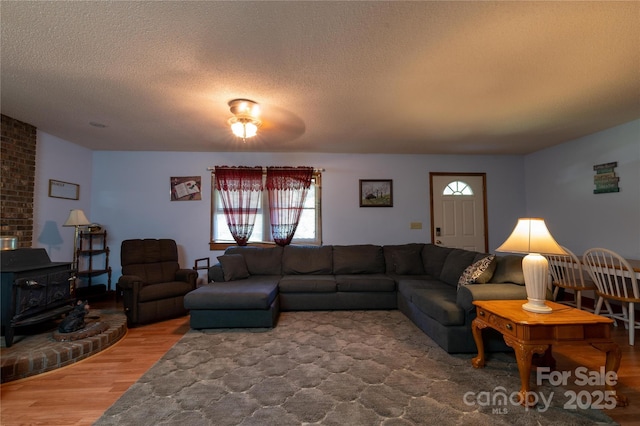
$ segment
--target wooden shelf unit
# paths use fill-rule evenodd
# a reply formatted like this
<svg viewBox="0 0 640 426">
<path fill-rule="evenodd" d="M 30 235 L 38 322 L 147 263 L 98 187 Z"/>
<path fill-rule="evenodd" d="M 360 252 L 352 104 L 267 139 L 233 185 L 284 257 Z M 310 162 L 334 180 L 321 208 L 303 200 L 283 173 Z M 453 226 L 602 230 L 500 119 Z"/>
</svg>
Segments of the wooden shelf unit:
<svg viewBox="0 0 640 426">
<path fill-rule="evenodd" d="M 111 268 L 109 265 L 109 258 L 110 250 L 107 244 L 107 230 L 102 231 L 81 231 L 79 234 L 77 252 L 78 264 L 77 277 L 87 277 L 87 290 L 89 294 L 93 292 L 92 285 L 94 287 L 93 278 L 107 274 L 107 281 L 105 287 L 106 291 L 111 291 Z"/>
</svg>

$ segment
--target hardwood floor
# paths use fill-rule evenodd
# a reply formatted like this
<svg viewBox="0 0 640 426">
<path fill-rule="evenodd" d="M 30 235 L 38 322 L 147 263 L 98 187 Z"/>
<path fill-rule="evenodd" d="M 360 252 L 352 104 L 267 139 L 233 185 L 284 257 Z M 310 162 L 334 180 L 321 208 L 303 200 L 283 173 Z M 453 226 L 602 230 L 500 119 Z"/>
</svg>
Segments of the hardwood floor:
<svg viewBox="0 0 640 426">
<path fill-rule="evenodd" d="M 90 358 L 70 366 L 45 374 L 1 385 L 1 394 L 0 424 L 7 426 L 22 425 L 90 425 L 156 362 L 189 329 L 188 316 L 128 330 L 126 337 L 112 347 Z M 612 332 L 622 351 L 622 359 L 619 375 L 618 391 L 629 398 L 630 406 L 608 410 L 607 414 L 622 425 L 640 425 L 640 354 L 640 345 L 634 347 L 628 346 L 627 333 L 624 327 L 618 327 Z M 604 362 L 604 355 L 595 349 L 582 346 L 562 346 L 554 349 L 558 370 L 573 372 L 577 366 L 585 366 L 591 371 L 597 371 Z M 98 303 L 91 303 L 98 308 Z"/>
<path fill-rule="evenodd" d="M 631 347 L 628 343 L 628 331 L 620 324 L 612 330 L 613 339 L 620 347 L 622 354 L 621 364 L 618 373 L 618 380 L 617 391 L 628 398 L 629 403 L 628 407 L 618 407 L 612 410 L 607 410 L 606 414 L 622 425 L 640 425 L 640 344 L 638 340 L 638 334 L 636 330 L 636 345 Z M 604 364 L 605 355 L 594 348 L 587 346 L 560 346 L 554 349 L 554 356 L 557 363 L 555 370 L 575 372 L 576 367 L 585 366 L 592 372 L 598 371 Z M 583 390 L 592 388 L 572 385 L 575 380 L 573 376 L 569 381 L 568 389 Z M 602 387 L 592 387 L 597 390 Z"/>
<path fill-rule="evenodd" d="M 134 383 L 158 360 L 189 330 L 188 317 L 175 319 L 128 330 L 127 334 L 122 340 L 103 352 L 70 366 L 34 377 L 4 384 L 0 388 L 1 405 L 0 410 L 0 424 L 7 426 L 18 425 L 91 425 Z M 92 302 L 93 307 L 99 308 L 99 303 Z"/>
</svg>

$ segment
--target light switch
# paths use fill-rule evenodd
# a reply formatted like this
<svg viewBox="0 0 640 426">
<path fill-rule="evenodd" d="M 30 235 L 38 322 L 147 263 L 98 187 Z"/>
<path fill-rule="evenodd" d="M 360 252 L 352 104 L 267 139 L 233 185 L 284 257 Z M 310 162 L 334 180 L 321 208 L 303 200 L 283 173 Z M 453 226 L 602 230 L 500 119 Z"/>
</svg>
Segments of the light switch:
<svg viewBox="0 0 640 426">
<path fill-rule="evenodd" d="M 422 223 L 420 222 L 411 222 L 410 225 L 410 229 L 422 229 Z"/>
</svg>

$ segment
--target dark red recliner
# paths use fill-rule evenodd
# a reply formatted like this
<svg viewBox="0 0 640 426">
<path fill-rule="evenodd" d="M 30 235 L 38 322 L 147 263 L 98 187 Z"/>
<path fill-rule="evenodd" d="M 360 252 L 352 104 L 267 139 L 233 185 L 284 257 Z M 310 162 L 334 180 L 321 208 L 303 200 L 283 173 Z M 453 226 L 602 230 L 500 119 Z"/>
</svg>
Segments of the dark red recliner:
<svg viewBox="0 0 640 426">
<path fill-rule="evenodd" d="M 118 288 L 122 291 L 124 308 L 130 326 L 150 323 L 186 315 L 189 311 L 184 308 L 184 296 L 196 288 L 197 271 L 190 269 L 181 269 L 178 263 L 177 245 L 173 239 L 134 239 L 123 241 L 121 247 L 121 257 L 122 275 L 118 281 Z"/>
</svg>

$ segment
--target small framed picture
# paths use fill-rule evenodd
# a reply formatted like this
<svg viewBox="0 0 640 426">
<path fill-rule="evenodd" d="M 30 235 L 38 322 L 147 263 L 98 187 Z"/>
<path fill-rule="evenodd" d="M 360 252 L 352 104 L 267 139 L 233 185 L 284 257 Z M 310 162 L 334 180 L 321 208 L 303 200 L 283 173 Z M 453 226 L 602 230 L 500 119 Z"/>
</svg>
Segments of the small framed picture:
<svg viewBox="0 0 640 426">
<path fill-rule="evenodd" d="M 185 201 L 200 200 L 202 199 L 201 192 L 201 176 L 190 176 L 188 177 L 171 177 L 171 201 Z"/>
<path fill-rule="evenodd" d="M 359 193 L 360 197 L 360 207 L 393 207 L 393 195 L 392 180 L 389 179 L 385 180 L 367 180 L 361 179 L 359 182 L 360 189 Z"/>
<path fill-rule="evenodd" d="M 49 182 L 49 190 L 48 195 L 49 197 L 60 198 L 75 200 L 79 200 L 79 185 L 67 182 L 50 179 Z"/>
</svg>

